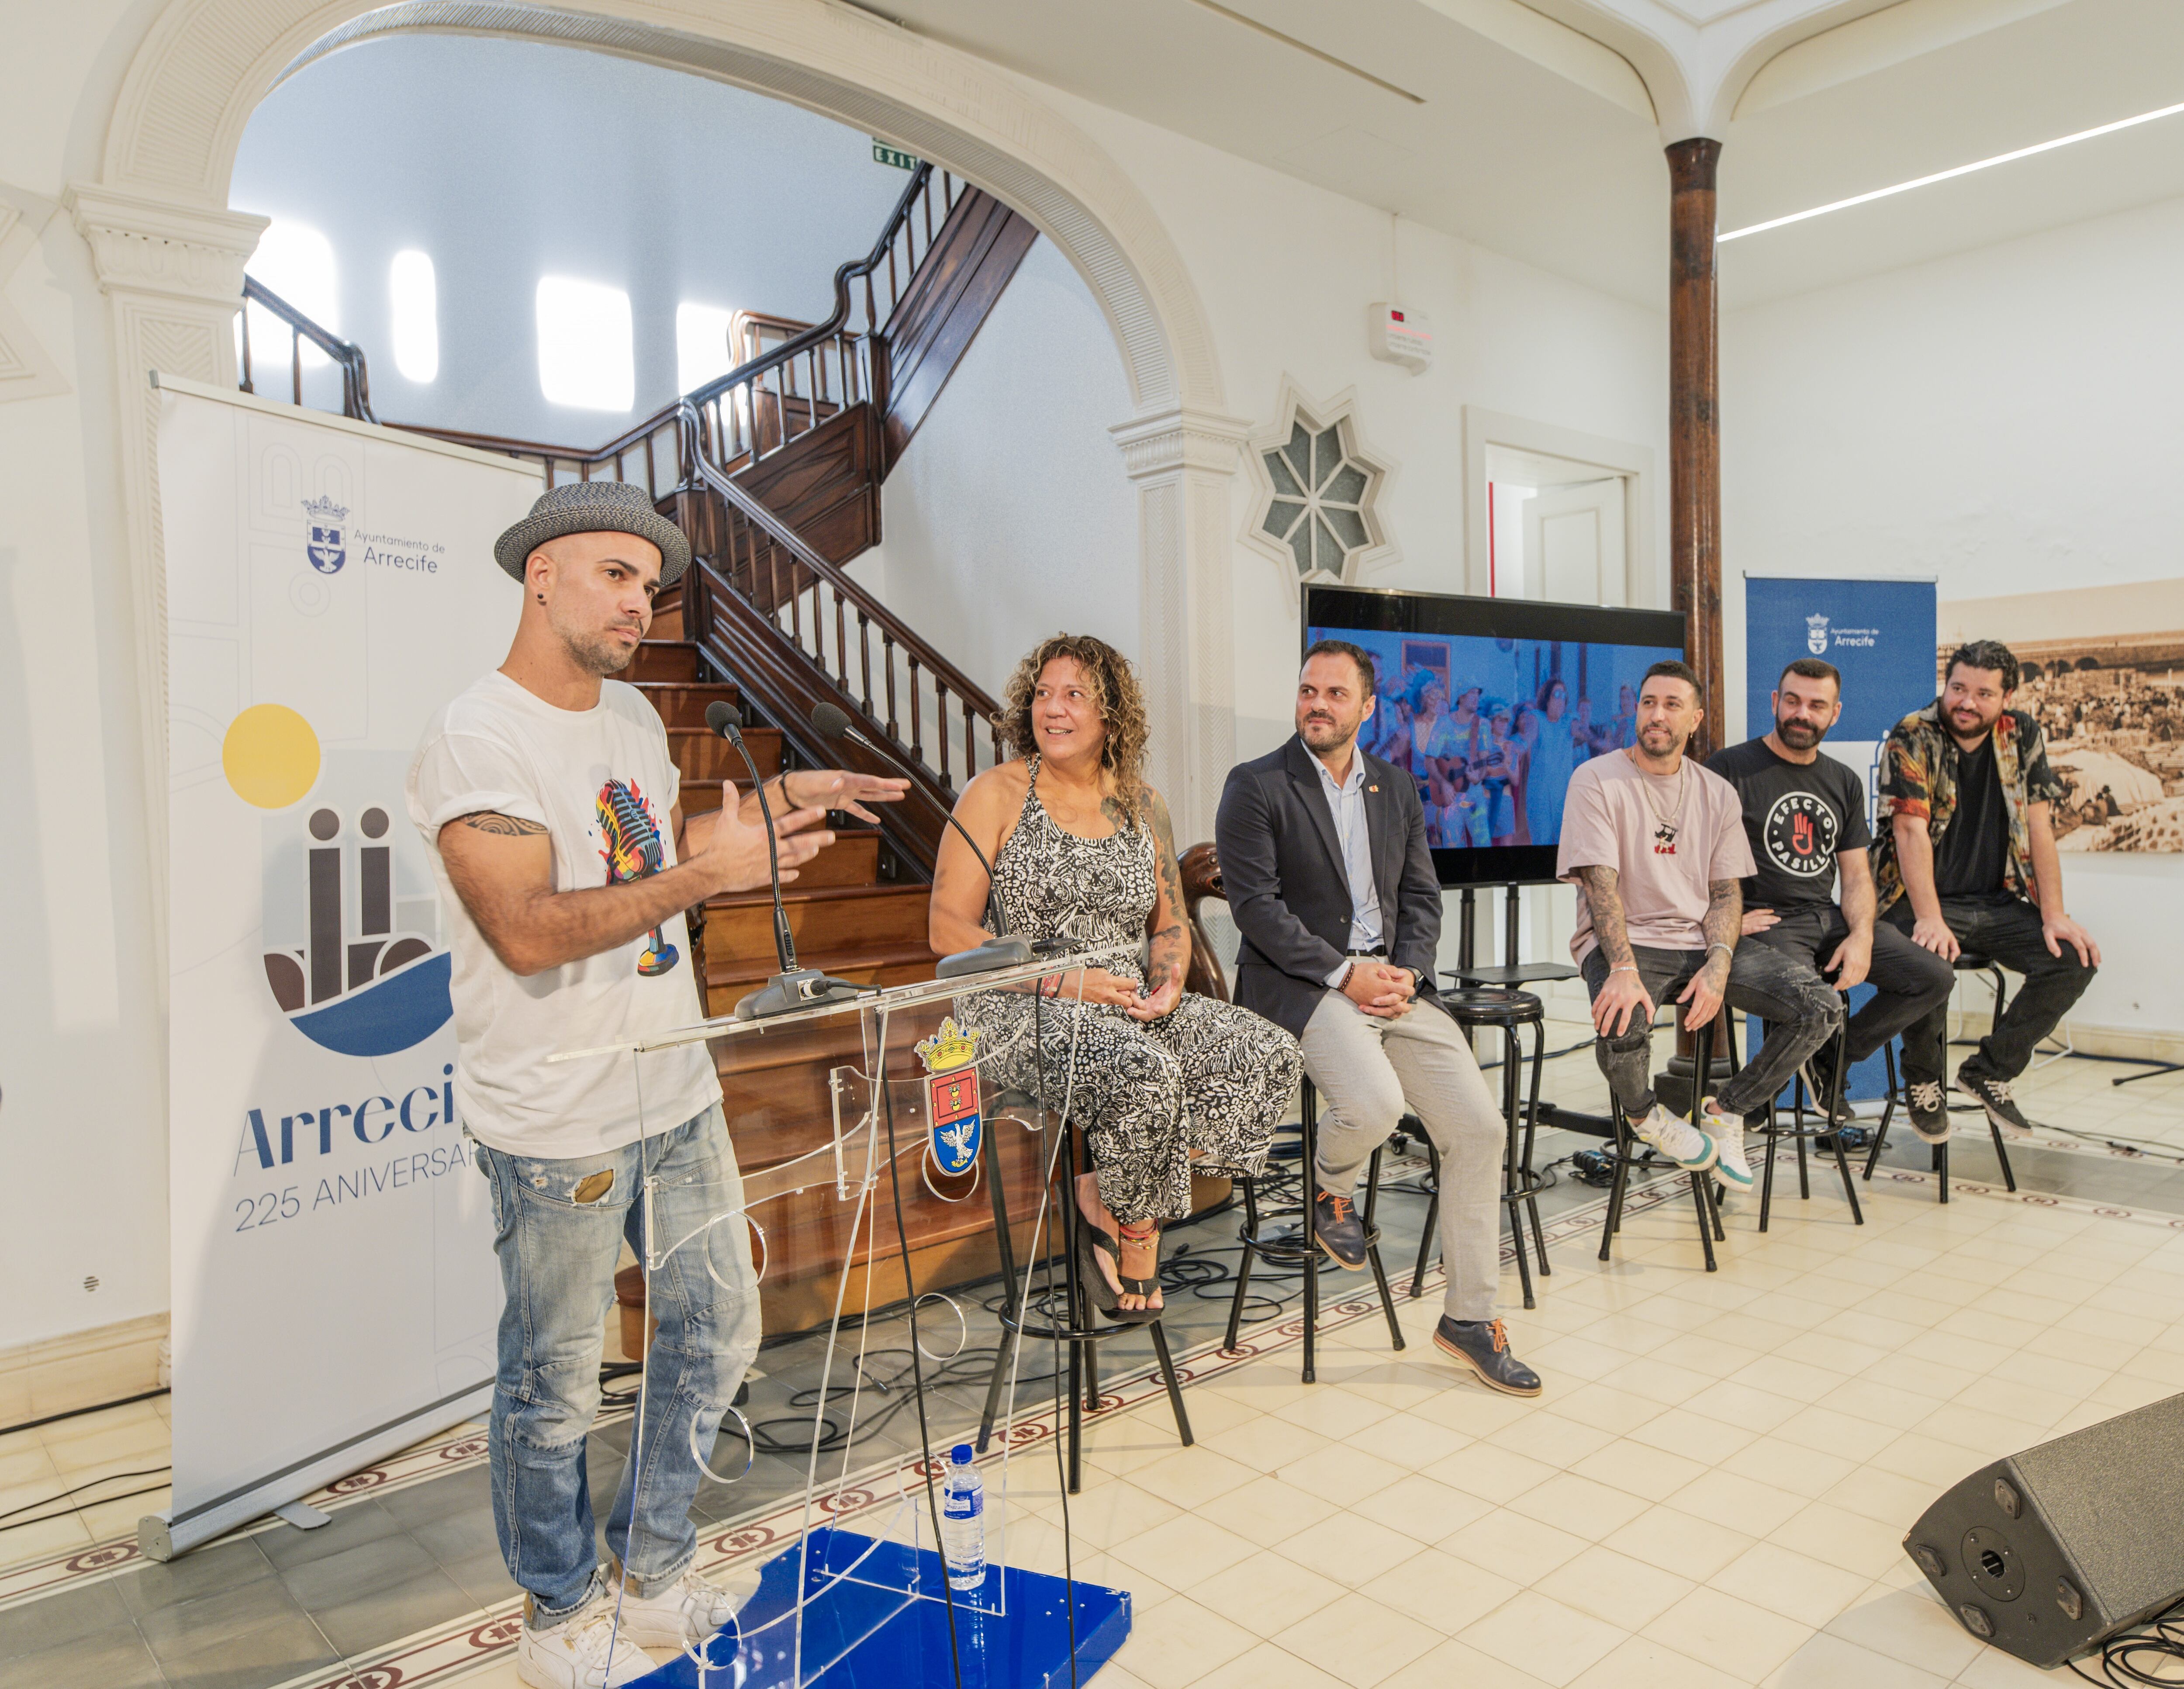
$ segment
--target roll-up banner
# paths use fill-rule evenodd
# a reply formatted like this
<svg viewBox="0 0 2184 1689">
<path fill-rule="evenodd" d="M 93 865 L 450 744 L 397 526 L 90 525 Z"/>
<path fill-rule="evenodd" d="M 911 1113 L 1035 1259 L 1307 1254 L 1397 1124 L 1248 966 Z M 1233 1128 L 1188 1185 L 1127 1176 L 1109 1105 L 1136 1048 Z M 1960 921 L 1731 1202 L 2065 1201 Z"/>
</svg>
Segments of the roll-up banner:
<svg viewBox="0 0 2184 1689">
<path fill-rule="evenodd" d="M 171 1510 L 139 1527 L 146 1552 L 164 1559 L 482 1411 L 489 1401 L 500 1293 L 484 1182 L 467 1163 L 453 1107 L 450 972 L 432 871 L 403 805 L 405 769 L 430 714 L 505 655 L 521 590 L 492 560 L 492 542 L 541 491 L 536 469 L 424 438 L 155 375 L 169 664 L 169 1045 L 174 1475 Z"/>
<path fill-rule="evenodd" d="M 1821 750 L 1852 767 L 1865 786 L 1868 823 L 1872 822 L 1880 746 L 1895 722 L 1934 698 L 1936 589 L 1934 578 L 1772 576 L 1748 571 L 1746 576 L 1747 733 L 1758 738 L 1772 727 L 1771 696 L 1787 664 L 1800 657 L 1819 657 L 1834 665 L 1842 675 L 1843 713 Z M 1879 1099 L 1885 1092 L 1885 1064 L 1878 1052 L 1853 1069 L 1848 1092 L 1853 1099 Z M 1852 995 L 1853 1009 L 1869 999 L 1872 988 L 1860 985 Z M 1757 1024 L 1747 1029 L 1747 1039 L 1757 1039 Z"/>
</svg>

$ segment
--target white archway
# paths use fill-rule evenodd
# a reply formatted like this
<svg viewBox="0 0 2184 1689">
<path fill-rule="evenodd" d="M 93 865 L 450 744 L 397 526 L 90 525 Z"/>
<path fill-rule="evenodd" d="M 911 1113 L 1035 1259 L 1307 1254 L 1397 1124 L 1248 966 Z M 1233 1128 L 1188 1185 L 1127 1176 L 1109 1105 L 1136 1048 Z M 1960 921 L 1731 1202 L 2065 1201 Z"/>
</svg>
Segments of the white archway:
<svg viewBox="0 0 2184 1689">
<path fill-rule="evenodd" d="M 1154 772 L 1184 827 L 1206 830 L 1234 749 L 1228 490 L 1244 426 L 1228 417 L 1209 322 L 1182 259 L 1145 197 L 1097 142 L 991 65 L 830 0 L 595 0 L 554 9 L 504 0 L 413 0 L 380 8 L 355 0 L 170 0 L 132 59 L 111 115 L 99 181 L 74 185 L 68 203 L 111 304 L 138 646 L 145 674 L 142 724 L 155 882 L 164 917 L 165 611 L 148 369 L 228 384 L 236 379 L 230 323 L 263 221 L 226 209 L 233 160 L 250 113 L 285 75 L 342 45 L 397 31 L 480 33 L 560 42 L 683 70 L 780 98 L 894 142 L 994 193 L 1031 220 L 1084 276 L 1113 332 L 1134 405 L 1113 432 L 1139 497 L 1141 645 L 1158 733 Z"/>
</svg>

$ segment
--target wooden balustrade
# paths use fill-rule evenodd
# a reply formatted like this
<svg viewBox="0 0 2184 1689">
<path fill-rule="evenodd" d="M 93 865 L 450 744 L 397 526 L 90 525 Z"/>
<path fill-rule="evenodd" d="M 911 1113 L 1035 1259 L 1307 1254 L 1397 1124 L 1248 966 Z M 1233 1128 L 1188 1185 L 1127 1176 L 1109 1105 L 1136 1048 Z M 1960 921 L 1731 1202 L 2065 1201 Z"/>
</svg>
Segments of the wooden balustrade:
<svg viewBox="0 0 2184 1689">
<path fill-rule="evenodd" d="M 245 276 L 243 292 L 245 304 L 238 318 L 238 349 L 239 388 L 245 393 L 259 393 L 257 376 L 259 349 L 253 343 L 251 304 L 258 304 L 287 332 L 287 370 L 291 387 L 290 402 L 300 407 L 304 404 L 304 346 L 307 341 L 317 348 L 341 371 L 343 415 L 367 421 L 376 421 L 370 409 L 365 357 L 359 347 L 335 335 L 254 279 Z"/>
<path fill-rule="evenodd" d="M 710 634 L 722 592 L 734 593 L 811 667 L 865 733 L 908 762 L 935 798 L 950 803 L 961 783 L 1002 757 L 996 702 L 739 481 L 793 443 L 867 406 L 875 433 L 889 394 L 888 327 L 969 188 L 952 176 L 921 164 L 870 253 L 835 271 L 832 314 L 810 326 L 755 313 L 738 313 L 729 326 L 731 352 L 745 355 L 739 365 L 593 449 L 425 426 L 412 430 L 466 446 L 537 461 L 546 485 L 609 478 L 639 484 L 684 527 L 705 567 L 683 597 L 685 633 L 725 665 L 751 661 L 749 647 Z M 302 404 L 301 343 L 310 340 L 343 371 L 343 414 L 371 421 L 364 354 L 248 278 L 244 293 L 290 327 L 293 399 Z M 246 323 L 242 386 L 255 391 Z M 793 688 L 777 707 L 790 710 L 805 694 Z M 779 723 L 794 735 L 810 733 L 801 720 Z"/>
</svg>

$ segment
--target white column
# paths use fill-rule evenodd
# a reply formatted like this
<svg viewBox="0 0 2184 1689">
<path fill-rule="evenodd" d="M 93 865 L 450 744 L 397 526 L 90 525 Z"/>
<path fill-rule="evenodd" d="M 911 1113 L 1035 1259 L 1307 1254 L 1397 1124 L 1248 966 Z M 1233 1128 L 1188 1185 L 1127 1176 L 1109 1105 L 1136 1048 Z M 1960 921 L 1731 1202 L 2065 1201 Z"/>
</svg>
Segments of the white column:
<svg viewBox="0 0 2184 1689">
<path fill-rule="evenodd" d="M 129 598 L 137 661 L 139 716 L 151 872 L 156 977 L 164 996 L 168 901 L 167 798 L 168 761 L 167 645 L 164 560 L 157 480 L 157 396 L 148 377 L 154 370 L 224 386 L 237 381 L 232 323 L 240 305 L 244 266 L 269 220 L 86 184 L 72 185 L 64 202 L 92 257 L 100 287 L 110 301 L 119 441 L 131 586 Z"/>
<path fill-rule="evenodd" d="M 1178 849 L 1212 837 L 1214 813 L 1234 751 L 1232 483 L 1248 423 L 1211 412 L 1174 407 L 1133 419 L 1112 428 L 1139 499 L 1141 667 L 1153 727 L 1148 772 L 1169 804 Z"/>
</svg>

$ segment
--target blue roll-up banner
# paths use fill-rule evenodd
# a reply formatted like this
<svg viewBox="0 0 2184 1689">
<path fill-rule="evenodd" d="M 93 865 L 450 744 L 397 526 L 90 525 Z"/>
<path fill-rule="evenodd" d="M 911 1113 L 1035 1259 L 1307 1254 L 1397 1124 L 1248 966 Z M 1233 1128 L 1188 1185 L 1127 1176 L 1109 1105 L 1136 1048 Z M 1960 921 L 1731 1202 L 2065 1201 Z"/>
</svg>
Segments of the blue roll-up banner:
<svg viewBox="0 0 2184 1689">
<path fill-rule="evenodd" d="M 1853 767 L 1865 784 L 1870 822 L 1879 750 L 1893 724 L 1936 696 L 1937 622 L 1936 583 L 1930 579 L 1779 577 L 1746 574 L 1747 733 L 1755 737 L 1768 731 L 1772 722 L 1771 695 L 1786 665 L 1800 657 L 1819 656 L 1842 673 L 1843 714 L 1823 746 L 1824 751 Z M 1856 1100 L 1880 1099 L 1885 1093 L 1886 1066 L 1878 1052 L 1853 1068 L 1848 1094 Z M 1851 994 L 1853 1012 L 1870 998 L 1872 988 L 1860 985 Z M 1760 1028 L 1747 1019 L 1747 1051 L 1755 1047 Z"/>
</svg>

